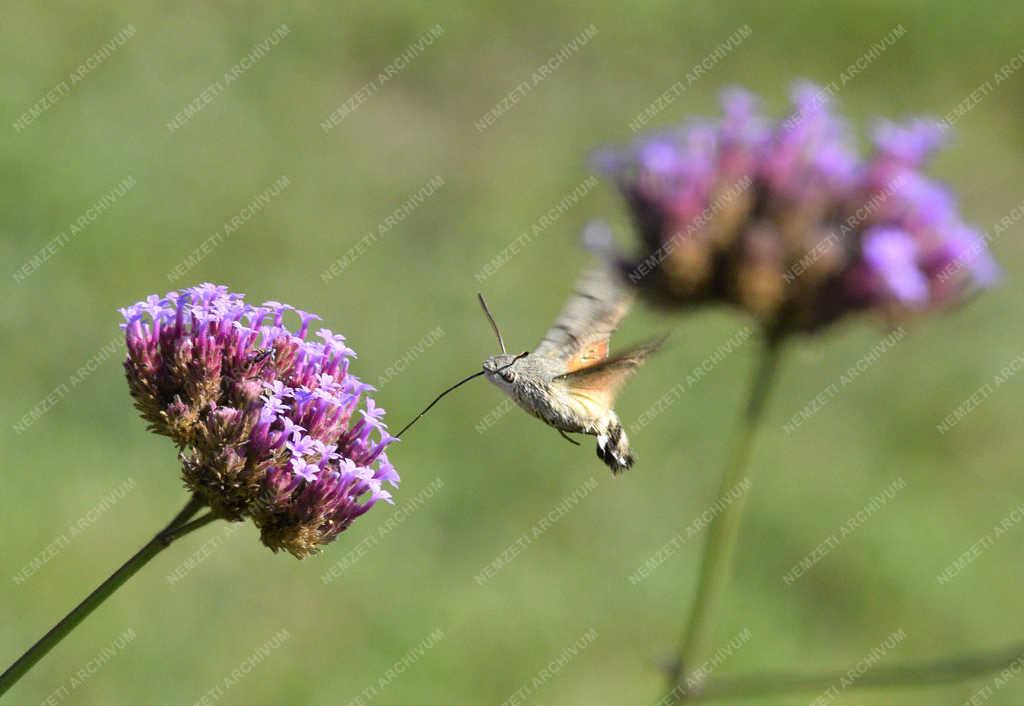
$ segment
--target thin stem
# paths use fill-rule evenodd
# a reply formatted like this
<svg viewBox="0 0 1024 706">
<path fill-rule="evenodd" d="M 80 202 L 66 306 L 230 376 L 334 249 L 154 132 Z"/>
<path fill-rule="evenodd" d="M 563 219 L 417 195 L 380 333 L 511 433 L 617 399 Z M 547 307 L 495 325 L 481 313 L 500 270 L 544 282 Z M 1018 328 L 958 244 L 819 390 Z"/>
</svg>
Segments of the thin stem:
<svg viewBox="0 0 1024 706">
<path fill-rule="evenodd" d="M 157 554 L 183 535 L 208 523 L 213 517 L 209 514 L 191 522 L 187 522 L 206 504 L 194 496 L 165 528 L 159 532 L 144 546 L 62 619 L 31 647 L 0 676 L 0 697 L 5 693 L 27 672 L 90 614 Z"/>
<path fill-rule="evenodd" d="M 942 658 L 931 661 L 885 667 L 877 666 L 862 674 L 842 688 L 913 687 L 965 681 L 1003 668 L 1024 656 L 1024 642 L 991 651 Z M 706 701 L 746 700 L 802 692 L 823 692 L 834 688 L 839 689 L 844 679 L 850 682 L 849 670 L 815 674 L 766 674 L 742 676 L 711 681 L 700 694 L 694 695 L 693 700 Z"/>
<path fill-rule="evenodd" d="M 721 479 L 718 497 L 732 499 L 711 521 L 707 531 L 696 592 L 680 647 L 679 657 L 669 671 L 668 702 L 682 701 L 691 690 L 684 684 L 686 670 L 702 663 L 710 652 L 715 624 L 729 579 L 740 527 L 748 493 L 745 487 L 750 479 L 747 470 L 756 434 L 778 365 L 780 342 L 769 337 L 764 343 L 749 393 L 738 436 Z M 735 490 L 738 486 L 742 491 L 737 495 Z"/>
<path fill-rule="evenodd" d="M 159 534 L 164 534 L 173 528 L 188 521 L 205 506 L 205 502 L 197 496 L 193 495 L 183 508 L 168 524 Z"/>
<path fill-rule="evenodd" d="M 167 545 L 179 538 L 208 524 L 218 518 L 213 512 L 209 512 L 187 523 L 180 524 L 172 529 L 163 531 L 160 536 L 161 540 Z"/>
</svg>

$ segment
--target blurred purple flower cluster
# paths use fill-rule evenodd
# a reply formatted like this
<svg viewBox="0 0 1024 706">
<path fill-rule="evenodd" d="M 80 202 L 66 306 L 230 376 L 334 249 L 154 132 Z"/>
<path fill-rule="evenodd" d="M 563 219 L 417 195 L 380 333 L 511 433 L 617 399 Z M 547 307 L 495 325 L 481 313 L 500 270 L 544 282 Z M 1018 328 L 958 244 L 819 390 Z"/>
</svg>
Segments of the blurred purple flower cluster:
<svg viewBox="0 0 1024 706">
<path fill-rule="evenodd" d="M 122 310 L 127 345 L 126 376 L 135 405 L 153 432 L 171 437 L 181 452 L 185 484 L 219 515 L 232 521 L 252 517 L 261 532 L 262 542 L 274 550 L 284 549 L 301 558 L 332 540 L 379 500 L 391 501 L 384 483 L 397 486 L 399 478 L 384 449 L 393 439 L 382 420 L 384 410 L 363 394 L 373 389 L 347 372 L 353 353 L 342 336 L 322 327 L 312 338 L 308 329 L 317 316 L 274 301 L 255 307 L 222 286 L 204 284 L 160 297 L 155 295 Z M 300 319 L 294 332 L 285 324 L 286 316 Z"/>
<path fill-rule="evenodd" d="M 713 301 L 736 305 L 754 314 L 775 334 L 817 330 L 851 312 L 873 309 L 896 315 L 953 303 L 969 290 L 991 286 L 999 275 L 983 234 L 963 224 L 950 190 L 921 171 L 943 140 L 939 124 L 919 119 L 901 124 L 881 120 L 873 130 L 873 151 L 865 160 L 858 156 L 849 126 L 830 110 L 830 94 L 804 81 L 793 88 L 791 114 L 784 120 L 773 122 L 760 113 L 756 97 L 741 89 L 729 89 L 722 96 L 722 117 L 716 121 L 701 120 L 642 139 L 630 147 L 604 150 L 594 156 L 597 169 L 613 177 L 627 201 L 642 244 L 639 257 L 624 257 L 615 251 L 608 238 L 592 240 L 592 247 L 606 250 L 626 279 L 656 302 L 678 307 Z"/>
</svg>

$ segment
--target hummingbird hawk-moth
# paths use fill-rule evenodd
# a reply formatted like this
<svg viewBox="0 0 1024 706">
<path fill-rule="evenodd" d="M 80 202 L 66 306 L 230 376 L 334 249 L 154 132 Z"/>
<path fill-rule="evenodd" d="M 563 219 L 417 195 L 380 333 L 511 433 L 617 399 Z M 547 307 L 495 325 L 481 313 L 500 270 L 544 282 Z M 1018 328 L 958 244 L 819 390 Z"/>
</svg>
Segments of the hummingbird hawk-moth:
<svg viewBox="0 0 1024 706">
<path fill-rule="evenodd" d="M 516 355 L 508 354 L 496 323 L 481 294 L 480 301 L 503 352 L 484 361 L 483 372 L 488 380 L 504 391 L 517 405 L 554 428 L 566 439 L 578 445 L 567 433 L 581 433 L 597 437 L 597 456 L 616 474 L 631 467 L 635 460 L 625 431 L 613 407 L 616 396 L 625 382 L 663 342 L 663 338 L 611 355 L 609 349 L 610 338 L 630 309 L 633 298 L 606 264 L 595 264 L 585 271 L 555 322 L 534 350 Z"/>
</svg>

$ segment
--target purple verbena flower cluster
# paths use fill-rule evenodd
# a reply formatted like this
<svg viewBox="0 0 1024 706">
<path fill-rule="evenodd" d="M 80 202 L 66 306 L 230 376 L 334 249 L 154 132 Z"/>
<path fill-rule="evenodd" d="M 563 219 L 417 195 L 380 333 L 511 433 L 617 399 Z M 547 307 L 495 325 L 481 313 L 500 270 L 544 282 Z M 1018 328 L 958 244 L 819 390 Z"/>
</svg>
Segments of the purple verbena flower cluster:
<svg viewBox="0 0 1024 706">
<path fill-rule="evenodd" d="M 283 548 L 301 559 L 328 543 L 379 500 L 391 501 L 384 484 L 397 486 L 399 477 L 384 450 L 394 440 L 383 421 L 383 412 L 366 393 L 374 389 L 349 373 L 349 359 L 355 356 L 342 336 L 322 327 L 313 337 L 308 334 L 317 316 L 274 301 L 255 307 L 222 286 L 204 284 L 178 292 L 150 297 L 122 310 L 127 345 L 126 376 L 135 405 L 153 432 L 170 437 L 180 449 L 185 483 L 220 516 L 235 522 L 251 516 L 261 532 L 262 542 L 275 551 Z M 298 317 L 297 331 L 286 326 L 285 317 Z"/>
<path fill-rule="evenodd" d="M 831 112 L 829 93 L 804 81 L 794 86 L 792 113 L 782 121 L 771 121 L 759 111 L 757 98 L 742 89 L 729 89 L 722 95 L 722 117 L 716 121 L 701 120 L 645 138 L 627 148 L 605 150 L 594 156 L 597 169 L 614 177 L 628 204 L 642 243 L 639 259 L 610 252 L 623 276 L 654 301 L 676 307 L 716 301 L 738 306 L 758 316 L 773 333 L 816 330 L 851 312 L 872 309 L 898 315 L 952 303 L 968 290 L 991 286 L 999 275 L 983 234 L 962 223 L 952 192 L 920 170 L 943 142 L 939 124 L 919 119 L 905 123 L 879 122 L 873 130 L 873 152 L 866 158 L 859 157 L 847 123 Z"/>
</svg>

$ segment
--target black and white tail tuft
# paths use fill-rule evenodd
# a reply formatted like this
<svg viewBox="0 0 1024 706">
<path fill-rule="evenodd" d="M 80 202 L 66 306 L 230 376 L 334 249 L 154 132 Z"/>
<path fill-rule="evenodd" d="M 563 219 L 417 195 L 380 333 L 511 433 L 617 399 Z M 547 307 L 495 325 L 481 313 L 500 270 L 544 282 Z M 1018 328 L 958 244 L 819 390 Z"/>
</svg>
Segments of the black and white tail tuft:
<svg viewBox="0 0 1024 706">
<path fill-rule="evenodd" d="M 597 455 L 611 470 L 613 475 L 630 468 L 634 463 L 635 459 L 630 448 L 628 438 L 623 428 L 617 419 L 613 419 L 607 426 L 606 433 L 597 435 Z"/>
</svg>

